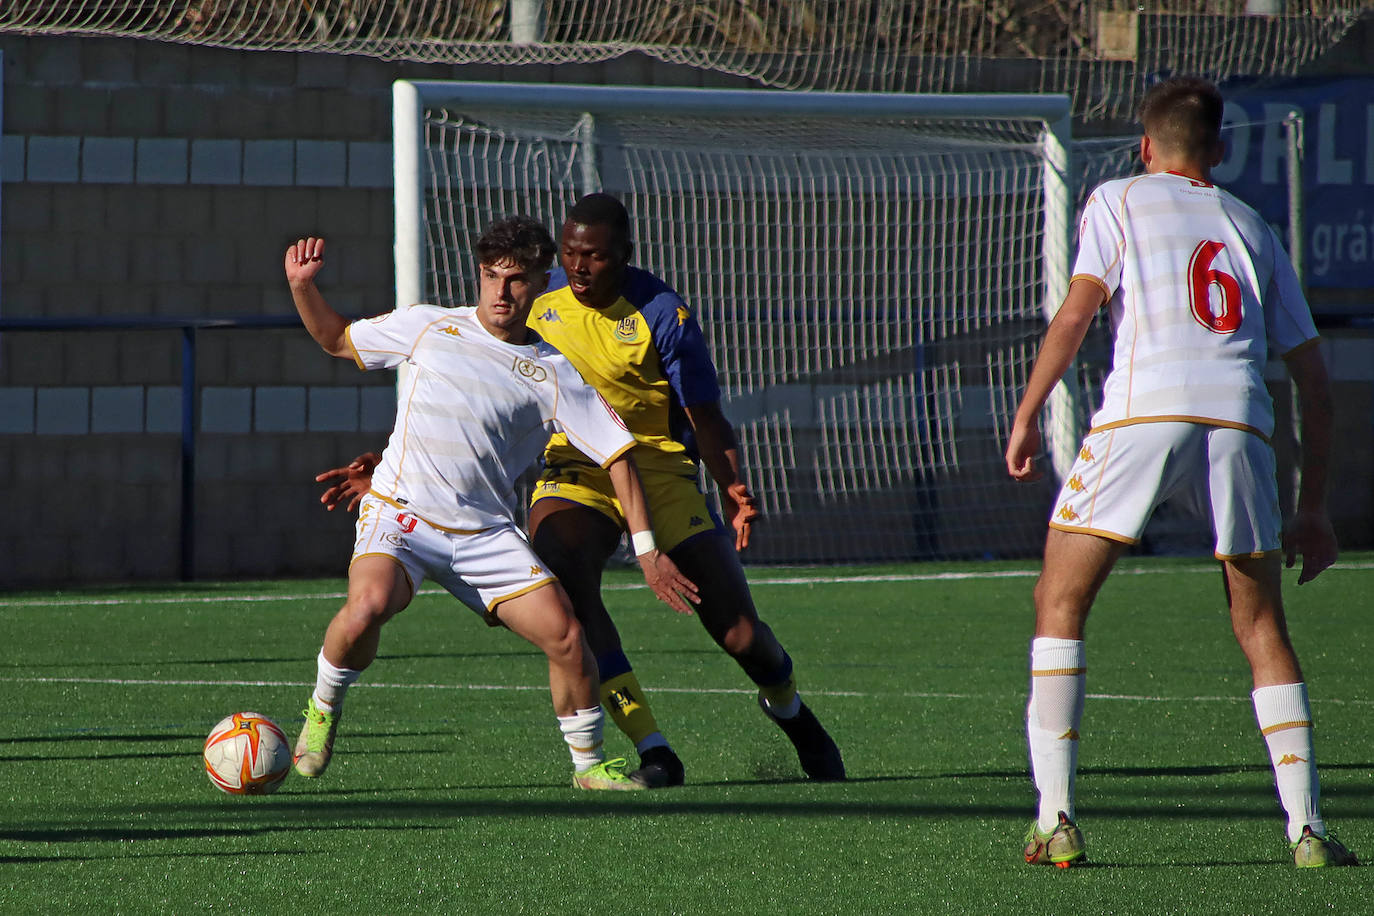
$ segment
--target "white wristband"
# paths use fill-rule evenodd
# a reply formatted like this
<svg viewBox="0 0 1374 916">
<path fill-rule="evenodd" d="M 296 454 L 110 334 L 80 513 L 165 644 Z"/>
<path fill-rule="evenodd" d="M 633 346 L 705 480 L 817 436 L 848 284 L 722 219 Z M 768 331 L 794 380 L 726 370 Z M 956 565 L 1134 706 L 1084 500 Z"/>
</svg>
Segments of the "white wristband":
<svg viewBox="0 0 1374 916">
<path fill-rule="evenodd" d="M 652 530 L 643 530 L 631 534 L 631 542 L 634 552 L 637 557 L 642 556 L 655 550 L 656 546 L 654 536 Z"/>
</svg>

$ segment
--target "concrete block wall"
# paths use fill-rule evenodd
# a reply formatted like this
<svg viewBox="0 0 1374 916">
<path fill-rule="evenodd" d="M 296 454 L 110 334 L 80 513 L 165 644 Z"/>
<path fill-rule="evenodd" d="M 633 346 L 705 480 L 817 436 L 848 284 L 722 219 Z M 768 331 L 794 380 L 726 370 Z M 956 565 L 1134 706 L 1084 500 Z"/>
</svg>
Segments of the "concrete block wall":
<svg viewBox="0 0 1374 916">
<path fill-rule="evenodd" d="M 392 308 L 391 83 L 400 77 L 743 86 L 746 80 L 636 59 L 567 68 L 398 64 L 357 56 L 229 51 L 147 41 L 4 34 L 0 185 L 0 317 L 229 316 L 289 315 L 293 311 L 280 274 L 284 247 L 300 235 L 325 234 L 334 254 L 321 282 L 333 304 L 347 314 L 373 314 Z M 0 537 L 0 587 L 91 581 L 174 578 L 179 574 L 180 460 L 182 338 L 179 331 L 0 332 L 0 466 L 14 483 L 13 499 L 41 528 Z M 314 473 L 383 446 L 395 412 L 391 374 L 366 373 L 320 352 L 303 330 L 207 330 L 196 334 L 197 480 L 195 507 L 195 574 L 202 576 L 344 575 L 351 541 L 351 518 L 319 509 Z"/>
<path fill-rule="evenodd" d="M 412 65 L 356 56 L 228 51 L 157 42 L 4 34 L 0 176 L 0 317 L 251 316 L 292 314 L 279 267 L 286 244 L 302 234 L 325 234 L 334 253 L 322 282 L 335 307 L 352 315 L 392 307 L 391 82 L 413 78 L 745 88 L 747 79 L 671 65 L 635 55 L 600 64 L 541 66 Z M 178 575 L 182 339 L 177 331 L 0 332 L 0 471 L 14 482 L 12 500 L 42 526 L 0 538 L 0 587 L 75 582 L 173 578 Z M 342 575 L 351 539 L 349 518 L 319 510 L 313 473 L 380 445 L 390 424 L 391 377 L 324 356 L 301 331 L 214 330 L 197 333 L 196 573 L 203 576 Z M 1347 545 L 1371 547 L 1370 379 L 1361 377 L 1374 345 L 1363 337 L 1338 355 L 1354 374 L 1340 403 L 1342 435 L 1356 447 L 1338 458 L 1337 478 L 1351 481 Z"/>
</svg>

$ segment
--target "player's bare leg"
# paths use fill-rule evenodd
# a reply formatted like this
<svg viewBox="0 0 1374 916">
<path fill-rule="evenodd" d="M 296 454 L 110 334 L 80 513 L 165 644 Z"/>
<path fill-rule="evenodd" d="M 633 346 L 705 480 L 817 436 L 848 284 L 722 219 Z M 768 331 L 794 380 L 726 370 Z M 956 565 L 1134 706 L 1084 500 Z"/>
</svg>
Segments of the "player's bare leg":
<svg viewBox="0 0 1374 916">
<path fill-rule="evenodd" d="M 1026 835 L 1024 853 L 1027 863 L 1066 866 L 1084 857 L 1083 838 L 1074 821 L 1074 784 L 1079 735 L 1085 696 L 1086 668 L 1083 638 L 1086 620 L 1095 597 L 1126 545 L 1094 535 L 1048 530 L 1042 570 L 1034 591 L 1036 626 L 1030 654 L 1031 692 L 1027 708 L 1027 732 L 1033 777 L 1039 796 L 1037 816 Z"/>
<path fill-rule="evenodd" d="M 544 652 L 548 659 L 550 691 L 555 712 L 573 761 L 575 786 L 591 789 L 637 789 L 642 788 L 623 774 L 623 760 L 606 761 L 602 740 L 604 716 L 597 698 L 597 671 L 595 662 L 568 598 L 561 586 L 554 583 L 503 602 L 495 610 L 496 617 L 508 628 Z"/>
<path fill-rule="evenodd" d="M 695 612 L 712 639 L 733 658 L 759 688 L 759 703 L 764 712 L 780 727 L 792 743 L 807 777 L 820 780 L 840 780 L 845 778 L 844 764 L 837 746 L 798 693 L 792 669 L 792 661 L 768 625 L 759 618 L 733 543 L 726 537 L 708 534 L 695 537 L 667 551 L 680 570 L 698 586 L 700 601 Z"/>
<path fill-rule="evenodd" d="M 1281 593 L 1281 557 L 1277 551 L 1258 558 L 1238 558 L 1224 561 L 1225 581 L 1233 628 L 1236 638 L 1250 665 L 1255 688 L 1301 682 L 1303 677 L 1288 634 Z"/>
<path fill-rule="evenodd" d="M 312 778 L 322 775 L 329 764 L 346 692 L 376 657 L 382 625 L 409 604 L 413 589 L 402 567 L 390 558 L 379 556 L 365 556 L 357 559 L 350 565 L 348 596 L 326 630 L 323 646 L 317 658 L 317 676 L 315 689 L 303 712 L 305 722 L 293 752 L 295 768 L 300 775 Z"/>
<path fill-rule="evenodd" d="M 620 542 L 621 529 L 603 513 L 566 499 L 546 498 L 537 501 L 531 509 L 529 522 L 532 547 L 565 588 L 596 660 L 600 678 L 599 699 L 619 729 L 635 744 L 642 765 L 630 776 L 650 789 L 683 785 L 685 769 L 661 731 L 631 665 L 622 648 L 621 638 L 601 598 L 601 572 Z"/>
<path fill-rule="evenodd" d="M 1234 634 L 1251 667 L 1254 687 L 1252 695 L 1258 725 L 1269 751 L 1279 797 L 1287 817 L 1287 838 L 1297 854 L 1302 843 L 1322 845 L 1332 844 L 1347 856 L 1343 846 L 1329 838 L 1319 808 L 1320 790 L 1312 743 L 1312 721 L 1306 686 L 1287 631 L 1281 595 L 1281 558 L 1277 551 L 1262 557 L 1229 559 L 1223 565 Z M 1310 828 L 1311 837 L 1304 837 L 1304 828 Z M 1348 864 L 1341 860 L 1319 864 Z"/>
</svg>

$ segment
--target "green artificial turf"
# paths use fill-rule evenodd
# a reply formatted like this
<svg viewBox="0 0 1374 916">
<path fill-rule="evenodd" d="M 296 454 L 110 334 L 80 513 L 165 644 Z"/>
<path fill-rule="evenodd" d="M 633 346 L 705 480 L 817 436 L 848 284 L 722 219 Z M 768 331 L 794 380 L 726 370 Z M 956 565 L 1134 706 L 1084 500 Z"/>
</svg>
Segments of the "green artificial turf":
<svg viewBox="0 0 1374 916">
<path fill-rule="evenodd" d="M 248 708 L 274 717 L 294 740 L 324 626 L 340 602 L 341 581 L 247 583 L 13 594 L 0 598 L 0 692 L 0 912 L 714 913 L 1226 913 L 1365 912 L 1374 896 L 1374 872 L 1358 869 L 1297 872 L 1288 857 L 1267 758 L 1254 724 L 1246 665 L 1230 634 L 1216 566 L 1196 561 L 1131 559 L 1107 584 L 1088 627 L 1088 700 L 1081 741 L 1078 807 L 1091 865 L 1065 871 L 1024 866 L 1019 843 L 1034 806 L 1022 738 L 1033 567 L 1011 563 L 750 570 L 757 605 L 794 657 L 799 687 L 842 747 L 851 780 L 842 784 L 806 783 L 784 738 L 757 710 L 749 683 L 694 622 L 657 605 L 629 571 L 608 573 L 608 603 L 663 728 L 687 765 L 687 787 L 654 793 L 580 793 L 570 787 L 570 765 L 549 704 L 544 660 L 510 633 L 488 628 L 446 595 L 427 592 L 385 629 L 380 658 L 349 697 L 332 768 L 317 782 L 293 776 L 270 798 L 221 795 L 202 774 L 203 736 L 223 715 Z M 1374 765 L 1369 664 L 1374 641 L 1374 562 L 1358 554 L 1299 589 L 1287 573 L 1290 627 L 1310 684 L 1326 819 L 1353 850 L 1374 858 Z M 628 742 L 608 726 L 608 749 L 633 758 Z"/>
</svg>

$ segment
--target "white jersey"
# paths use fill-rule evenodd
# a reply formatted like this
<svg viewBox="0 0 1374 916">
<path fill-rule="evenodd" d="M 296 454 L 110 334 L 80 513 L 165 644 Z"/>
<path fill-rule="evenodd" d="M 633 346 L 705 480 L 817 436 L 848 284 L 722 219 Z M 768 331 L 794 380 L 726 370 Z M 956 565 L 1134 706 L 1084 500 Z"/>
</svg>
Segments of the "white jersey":
<svg viewBox="0 0 1374 916">
<path fill-rule="evenodd" d="M 493 337 L 478 321 L 475 309 L 419 305 L 350 324 L 346 334 L 362 369 L 393 368 L 404 362 L 412 366 L 398 395 L 397 420 L 372 481 L 372 492 L 418 516 L 437 528 L 470 533 L 513 521 L 515 479 L 538 459 L 551 433 L 562 432 L 596 464 L 606 467 L 635 443 L 621 420 L 557 350 L 531 332 L 531 343 L 516 346 Z"/>
<path fill-rule="evenodd" d="M 1074 279 L 1091 279 L 1107 293 L 1115 343 L 1112 369 L 1105 383 L 1102 407 L 1091 421 L 1094 430 L 1139 422 L 1178 420 L 1247 429 L 1268 437 L 1274 428 L 1272 402 L 1263 379 L 1269 352 L 1281 356 L 1316 337 L 1316 330 L 1292 265 L 1274 232 L 1255 211 L 1230 194 L 1210 184 L 1169 172 L 1105 182 L 1092 193 L 1082 216 Z"/>
</svg>

